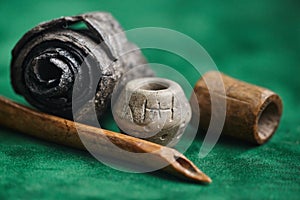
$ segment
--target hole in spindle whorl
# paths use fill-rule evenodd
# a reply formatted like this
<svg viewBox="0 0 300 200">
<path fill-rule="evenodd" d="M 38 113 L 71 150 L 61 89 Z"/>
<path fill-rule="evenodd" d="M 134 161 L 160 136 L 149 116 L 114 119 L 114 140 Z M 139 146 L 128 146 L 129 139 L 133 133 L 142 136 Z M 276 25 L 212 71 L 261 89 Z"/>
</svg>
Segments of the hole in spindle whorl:
<svg viewBox="0 0 300 200">
<path fill-rule="evenodd" d="M 170 86 L 166 85 L 165 85 L 157 83 L 149 83 L 147 84 L 146 84 L 141 87 L 140 88 L 140 89 L 145 90 L 151 90 L 155 91 L 160 90 L 164 90 L 168 88 Z"/>
</svg>

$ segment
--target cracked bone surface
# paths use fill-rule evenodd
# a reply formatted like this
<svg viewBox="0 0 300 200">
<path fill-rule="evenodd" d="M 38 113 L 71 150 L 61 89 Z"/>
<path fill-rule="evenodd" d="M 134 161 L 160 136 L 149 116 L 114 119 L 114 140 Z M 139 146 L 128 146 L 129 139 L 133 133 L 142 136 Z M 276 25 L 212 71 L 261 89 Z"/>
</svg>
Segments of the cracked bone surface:
<svg viewBox="0 0 300 200">
<path fill-rule="evenodd" d="M 133 80 L 127 83 L 125 87 L 121 92 L 119 97 L 113 104 L 113 112 L 114 118 L 119 127 L 122 131 L 135 137 L 142 138 L 162 145 L 173 146 L 177 144 L 183 134 L 184 131 L 191 118 L 191 108 L 187 99 L 180 85 L 170 80 L 161 78 L 156 78 L 142 78 Z"/>
</svg>

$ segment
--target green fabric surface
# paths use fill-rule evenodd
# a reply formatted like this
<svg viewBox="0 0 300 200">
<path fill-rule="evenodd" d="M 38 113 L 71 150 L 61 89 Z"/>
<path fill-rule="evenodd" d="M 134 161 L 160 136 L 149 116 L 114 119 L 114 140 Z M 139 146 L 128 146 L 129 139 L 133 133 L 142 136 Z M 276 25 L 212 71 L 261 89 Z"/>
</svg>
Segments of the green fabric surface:
<svg viewBox="0 0 300 200">
<path fill-rule="evenodd" d="M 241 1 L 234 0 L 224 1 L 217 0 L 213 1 L 162 0 L 142 1 L 127 0 L 123 1 L 58 1 L 38 1 L 0 0 L 0 94 L 27 105 L 23 98 L 14 94 L 10 84 L 9 69 L 11 56 L 10 51 L 23 34 L 38 23 L 62 16 L 73 15 L 95 10 L 111 12 L 120 22 L 125 29 L 149 26 L 170 28 L 182 32 L 199 42 L 208 52 L 216 63 L 220 71 L 236 78 L 275 90 L 282 98 L 284 103 L 284 111 L 280 127 L 274 136 L 267 144 L 260 146 L 253 146 L 223 137 L 205 158 L 199 158 L 198 154 L 202 143 L 201 137 L 197 137 L 185 155 L 214 180 L 211 185 L 200 185 L 182 181 L 160 172 L 141 174 L 126 173 L 112 169 L 94 159 L 89 153 L 80 151 L 39 140 L 1 127 L 0 132 L 0 199 L 197 199 L 297 199 L 300 195 L 300 122 L 299 114 L 300 68 L 300 23 L 299 0 L 263 0 Z M 163 63 L 183 71 L 190 65 L 184 60 L 168 53 L 155 50 L 145 50 L 145 54 L 150 62 Z M 105 121 L 106 128 L 116 130 L 111 118 Z"/>
</svg>

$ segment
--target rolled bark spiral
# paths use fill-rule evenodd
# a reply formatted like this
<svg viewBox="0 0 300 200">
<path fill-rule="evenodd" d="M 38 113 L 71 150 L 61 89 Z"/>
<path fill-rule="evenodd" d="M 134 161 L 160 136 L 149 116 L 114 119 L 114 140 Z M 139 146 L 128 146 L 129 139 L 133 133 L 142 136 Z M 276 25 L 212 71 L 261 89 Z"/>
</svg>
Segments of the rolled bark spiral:
<svg viewBox="0 0 300 200">
<path fill-rule="evenodd" d="M 137 50 L 135 45 L 127 41 L 126 37 L 117 21 L 109 14 L 109 13 L 96 12 L 70 17 L 64 17 L 40 24 L 26 33 L 16 45 L 12 51 L 11 74 L 11 79 L 14 90 L 19 94 L 25 97 L 28 102 L 42 111 L 67 118 L 72 118 L 72 93 L 73 89 L 80 90 L 80 94 L 75 100 L 84 104 L 88 101 L 95 103 L 96 112 L 99 118 L 103 114 L 110 100 L 111 94 L 115 86 L 124 73 L 137 66 L 144 65 L 146 62 L 141 52 Z M 148 76 L 152 76 L 153 72 L 145 66 L 137 69 L 130 78 L 134 78 Z M 75 76 L 79 81 L 78 87 L 74 88 Z M 122 56 L 122 54 L 132 49 L 136 50 Z M 98 90 L 92 91 L 94 87 Z M 113 36 L 118 33 L 118 37 Z"/>
</svg>

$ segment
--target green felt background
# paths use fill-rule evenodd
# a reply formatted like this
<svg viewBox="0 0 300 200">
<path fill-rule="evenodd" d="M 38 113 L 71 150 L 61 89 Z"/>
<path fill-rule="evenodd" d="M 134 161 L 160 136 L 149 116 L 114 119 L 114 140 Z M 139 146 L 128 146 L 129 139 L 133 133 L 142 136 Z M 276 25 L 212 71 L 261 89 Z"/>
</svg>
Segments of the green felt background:
<svg viewBox="0 0 300 200">
<path fill-rule="evenodd" d="M 0 199 L 142 199 L 267 199 L 296 199 L 300 194 L 300 106 L 299 102 L 300 82 L 300 3 L 296 0 L 258 0 L 246 1 L 230 0 L 226 1 L 216 0 L 211 1 L 165 0 L 137 1 L 130 0 L 82 1 L 34 1 L 0 0 L 0 94 L 23 103 L 27 103 L 20 97 L 15 95 L 10 85 L 9 74 L 10 52 L 14 45 L 25 32 L 40 22 L 65 15 L 73 15 L 89 11 L 101 10 L 112 12 L 125 29 L 148 26 L 164 27 L 176 30 L 188 35 L 198 41 L 208 51 L 220 70 L 234 77 L 272 89 L 282 96 L 284 103 L 284 113 L 280 127 L 272 139 L 264 146 L 256 147 L 222 138 L 206 158 L 201 159 L 197 156 L 202 143 L 199 137 L 185 154 L 190 159 L 213 179 L 213 183 L 206 186 L 183 182 L 160 173 L 142 174 L 131 174 L 114 170 L 100 163 L 87 153 L 45 142 L 0 127 Z M 152 62 L 164 63 L 176 67 L 189 65 L 184 61 L 170 54 L 154 51 L 146 51 L 147 58 Z"/>
</svg>

